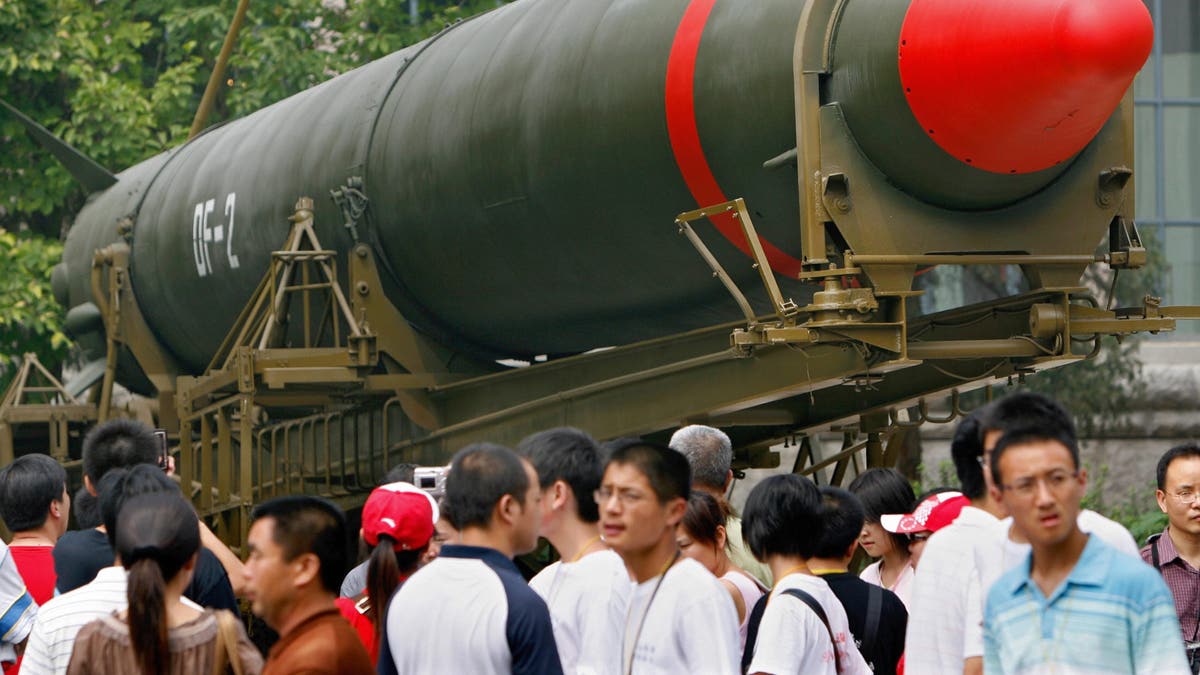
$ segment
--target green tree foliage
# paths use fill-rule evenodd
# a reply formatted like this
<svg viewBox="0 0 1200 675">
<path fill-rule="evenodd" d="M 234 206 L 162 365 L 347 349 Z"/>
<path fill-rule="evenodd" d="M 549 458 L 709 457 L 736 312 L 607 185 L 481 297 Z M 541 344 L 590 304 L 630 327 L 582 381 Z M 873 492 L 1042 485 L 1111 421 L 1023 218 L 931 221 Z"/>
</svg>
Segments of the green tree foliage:
<svg viewBox="0 0 1200 675">
<path fill-rule="evenodd" d="M 0 0 L 0 96 L 110 170 L 118 172 L 184 141 L 235 10 L 237 0 L 140 0 L 97 2 L 93 0 Z M 402 0 L 279 0 L 251 3 L 210 125 L 246 114 L 431 35 L 451 22 L 498 6 L 502 1 Z M 87 195 L 51 155 L 28 139 L 18 121 L 0 111 L 0 289 L 0 359 L 34 350 L 48 367 L 55 368 L 66 353 L 67 342 L 60 329 L 63 310 L 54 303 L 48 287 L 49 271 L 62 251 L 58 244 Z"/>
<path fill-rule="evenodd" d="M 0 276 L 0 394 L 6 390 L 24 352 L 34 352 L 44 365 L 59 363 L 67 353 L 69 342 L 61 329 L 61 310 L 53 298 L 50 286 L 50 270 L 60 259 L 62 246 L 56 241 L 34 236 L 19 236 L 0 228 L 0 269 L 5 270 Z"/>
<path fill-rule="evenodd" d="M 196 2 L 173 0 L 135 0 L 131 2 L 94 2 L 90 0 L 0 0 L 0 96 L 106 167 L 117 172 L 183 141 L 236 7 L 235 0 Z M 497 0 L 420 0 L 414 22 L 408 0 L 350 0 L 344 1 L 280 0 L 271 3 L 251 2 L 217 107 L 208 123 L 239 117 L 435 33 L 447 23 L 497 6 Z M 0 115 L 0 138 L 6 158 L 0 167 L 0 226 L 56 237 L 64 233 L 86 196 L 51 156 L 25 138 L 18 123 L 8 115 Z"/>
</svg>

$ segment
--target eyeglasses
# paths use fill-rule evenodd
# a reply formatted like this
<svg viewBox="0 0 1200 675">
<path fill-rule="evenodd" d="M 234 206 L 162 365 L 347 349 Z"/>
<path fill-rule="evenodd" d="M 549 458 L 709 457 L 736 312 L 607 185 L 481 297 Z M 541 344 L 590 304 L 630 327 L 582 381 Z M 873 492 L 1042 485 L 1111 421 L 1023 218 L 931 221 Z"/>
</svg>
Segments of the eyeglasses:
<svg viewBox="0 0 1200 675">
<path fill-rule="evenodd" d="M 1190 505 L 1196 502 L 1199 497 L 1200 499 L 1200 494 L 1189 490 L 1184 490 L 1177 493 L 1167 493 L 1182 505 Z"/>
<path fill-rule="evenodd" d="M 923 532 L 919 533 L 913 533 L 908 535 L 908 539 L 910 544 L 915 543 L 923 543 L 927 541 L 931 536 L 932 532 Z"/>
<path fill-rule="evenodd" d="M 615 490 L 609 487 L 602 487 L 594 491 L 593 495 L 594 499 L 598 505 L 606 505 L 615 495 L 622 507 L 630 507 L 645 499 L 646 495 L 638 491 L 630 489 L 619 488 Z"/>
<path fill-rule="evenodd" d="M 1057 492 L 1063 489 L 1073 479 L 1079 476 L 1078 471 L 1070 472 L 1063 470 L 1057 470 L 1039 477 L 1028 477 L 1020 479 L 1010 484 L 1001 484 L 1002 488 L 1024 498 L 1031 497 L 1036 493 L 1039 483 L 1043 483 L 1052 492 Z"/>
</svg>

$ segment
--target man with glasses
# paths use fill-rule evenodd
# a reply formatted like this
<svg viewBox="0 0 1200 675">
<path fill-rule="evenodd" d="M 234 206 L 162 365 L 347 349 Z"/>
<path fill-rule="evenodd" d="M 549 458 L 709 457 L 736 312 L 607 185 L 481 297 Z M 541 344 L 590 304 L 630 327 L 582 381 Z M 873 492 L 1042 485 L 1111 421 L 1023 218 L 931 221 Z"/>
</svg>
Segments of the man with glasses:
<svg viewBox="0 0 1200 675">
<path fill-rule="evenodd" d="M 1177 615 L 1188 650 L 1189 662 L 1193 673 L 1200 673 L 1200 445 L 1190 443 L 1171 448 L 1159 460 L 1156 473 L 1157 483 L 1156 497 L 1159 507 L 1168 517 L 1168 527 L 1160 534 L 1155 534 L 1140 552 L 1142 559 L 1153 565 L 1161 574 L 1173 596 Z"/>
<path fill-rule="evenodd" d="M 992 493 L 1006 508 L 1033 550 L 1028 558 L 996 580 L 988 593 L 984 615 L 984 668 L 987 673 L 1029 673 L 1033 672 L 1183 674 L 1188 671 L 1171 596 L 1164 582 L 1150 568 L 1080 530 L 1077 520 L 1088 480 L 1081 466 L 1073 422 L 1062 407 L 1044 399 L 1031 401 L 1037 408 L 1036 423 L 1016 424 L 1005 429 L 991 452 Z"/>
<path fill-rule="evenodd" d="M 600 530 L 605 542 L 622 557 L 636 585 L 631 596 L 623 642 L 621 671 L 628 675 L 690 672 L 697 673 L 735 674 L 739 672 L 739 633 L 735 608 L 729 593 L 706 568 L 690 558 L 682 558 L 676 543 L 676 527 L 685 514 L 691 479 L 689 464 L 683 455 L 668 448 L 638 440 L 616 443 L 594 496 L 600 510 Z"/>
</svg>

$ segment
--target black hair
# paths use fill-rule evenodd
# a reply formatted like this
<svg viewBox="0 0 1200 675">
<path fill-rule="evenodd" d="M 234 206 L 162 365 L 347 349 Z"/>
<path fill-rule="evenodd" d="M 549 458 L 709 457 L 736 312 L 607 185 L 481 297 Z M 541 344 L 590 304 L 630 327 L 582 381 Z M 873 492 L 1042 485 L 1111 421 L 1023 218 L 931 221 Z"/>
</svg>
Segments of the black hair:
<svg viewBox="0 0 1200 675">
<path fill-rule="evenodd" d="M 1168 470 L 1171 463 L 1175 460 L 1181 458 L 1195 457 L 1200 458 L 1200 446 L 1195 443 L 1186 443 L 1171 448 L 1162 455 L 1158 462 L 1156 472 L 1157 484 L 1158 490 L 1165 490 Z"/>
<path fill-rule="evenodd" d="M 865 519 L 864 509 L 861 501 L 854 493 L 842 488 L 831 486 L 821 486 L 819 490 L 821 498 L 821 516 L 824 527 L 823 533 L 816 546 L 813 556 L 831 559 L 842 559 L 861 533 Z"/>
<path fill-rule="evenodd" d="M 395 466 L 385 474 L 384 480 L 379 485 L 385 485 L 398 482 L 414 483 L 414 474 L 419 465 L 412 463 L 400 463 Z"/>
<path fill-rule="evenodd" d="M 593 494 L 600 484 L 602 473 L 598 446 L 594 439 L 584 431 L 569 427 L 561 427 L 540 432 L 527 437 L 521 441 L 517 448 L 517 453 L 528 458 L 537 472 L 541 489 L 545 490 L 561 479 L 570 487 L 576 499 L 578 516 L 584 523 L 596 523 L 599 519 L 599 512 Z"/>
<path fill-rule="evenodd" d="M 380 534 L 376 545 L 372 550 L 368 559 L 366 592 L 368 600 L 366 615 L 373 626 L 377 645 L 383 636 L 384 614 L 388 601 L 400 584 L 401 578 L 411 576 L 418 568 L 421 558 L 428 551 L 429 541 L 419 549 L 395 551 L 395 540 L 387 534 Z"/>
<path fill-rule="evenodd" d="M 521 459 L 510 448 L 490 443 L 474 443 L 463 448 L 454 455 L 446 481 L 445 501 L 457 529 L 474 526 L 484 528 L 490 527 L 496 505 L 507 494 L 524 508 L 529 485 L 529 479 Z"/>
<path fill-rule="evenodd" d="M 972 500 L 978 500 L 985 496 L 987 489 L 981 459 L 984 454 L 983 437 L 985 433 L 981 426 L 980 420 L 986 410 L 977 410 L 963 418 L 957 426 L 950 447 L 951 455 L 963 495 Z"/>
<path fill-rule="evenodd" d="M 115 468 L 107 472 L 98 487 L 100 512 L 109 542 L 116 550 L 116 537 L 119 531 L 119 515 L 125 503 L 134 497 L 147 494 L 164 493 L 181 494 L 178 485 L 163 473 L 160 468 L 153 464 L 140 464 L 128 469 Z"/>
<path fill-rule="evenodd" d="M 1056 441 L 1067 447 L 1076 468 L 1080 466 L 1076 429 L 1070 414 L 1060 403 L 1040 393 L 1023 391 L 1012 394 L 988 406 L 986 415 L 980 420 L 981 432 L 1002 431 L 1002 436 L 991 452 L 990 465 L 993 481 L 999 486 L 1001 480 L 999 465 L 1001 450 L 1012 446 L 1037 441 Z"/>
<path fill-rule="evenodd" d="M 101 525 L 103 521 L 100 510 L 99 500 L 97 496 L 92 494 L 86 487 L 80 487 L 72 499 L 72 509 L 75 520 L 75 526 L 80 529 L 90 529 Z"/>
<path fill-rule="evenodd" d="M 958 492 L 962 494 L 958 489 L 946 486 L 938 486 L 925 491 L 916 497 L 911 508 L 905 513 L 911 513 L 915 512 L 920 503 L 929 497 L 938 494 L 949 492 Z"/>
<path fill-rule="evenodd" d="M 158 460 L 159 442 L 152 429 L 142 423 L 132 419 L 118 418 L 100 424 L 90 429 L 83 442 L 82 459 L 84 473 L 95 487 L 108 471 L 115 468 L 127 468 L 144 463 L 154 463 Z"/>
<path fill-rule="evenodd" d="M 444 519 L 451 524 L 452 527 L 457 530 L 461 529 L 457 521 L 453 516 L 447 503 L 444 495 L 438 500 L 439 514 L 439 519 Z"/>
<path fill-rule="evenodd" d="M 338 594 L 347 563 L 347 542 L 345 516 L 341 509 L 325 499 L 307 495 L 291 495 L 271 499 L 256 506 L 251 515 L 251 524 L 267 517 L 273 520 L 272 541 L 281 548 L 283 559 L 288 562 L 305 553 L 313 553 L 319 561 L 319 576 L 323 588 L 334 595 Z"/>
<path fill-rule="evenodd" d="M 664 504 L 676 498 L 688 499 L 690 493 L 691 475 L 690 465 L 684 455 L 665 446 L 637 439 L 632 439 L 615 446 L 605 467 L 613 465 L 631 465 L 646 477 L 659 502 Z"/>
<path fill-rule="evenodd" d="M 729 507 L 725 502 L 702 490 L 693 490 L 688 498 L 687 508 L 681 522 L 685 530 L 693 540 L 712 545 L 717 543 L 718 527 L 725 527 L 729 514 Z M 726 548 L 731 545 L 727 537 L 725 544 Z"/>
<path fill-rule="evenodd" d="M 882 515 L 888 514 L 907 513 L 915 498 L 915 494 L 908 479 L 894 468 L 871 468 L 856 476 L 847 488 L 860 499 L 863 508 L 865 523 L 878 523 Z M 900 551 L 907 551 L 907 536 L 886 532 Z"/>
<path fill-rule="evenodd" d="M 779 474 L 764 479 L 749 493 L 743 513 L 743 539 L 757 560 L 764 561 L 771 555 L 797 556 L 806 559 L 812 557 L 824 529 L 820 491 L 810 479 L 794 474 Z"/>
<path fill-rule="evenodd" d="M 1001 489 L 1003 489 L 1000 467 L 1001 456 L 1010 448 L 1036 442 L 1051 441 L 1059 443 L 1067 449 L 1071 457 L 1073 466 L 1078 469 L 1080 465 L 1079 451 L 1075 438 L 1061 429 L 1053 429 L 1042 426 L 1022 426 L 1013 428 L 1007 431 L 1000 437 L 992 451 L 991 458 L 991 469 L 994 483 Z"/>
<path fill-rule="evenodd" d="M 169 672 L 170 665 L 165 584 L 179 574 L 186 563 L 196 555 L 200 546 L 199 525 L 192 506 L 176 491 L 138 495 L 125 502 L 118 517 L 119 533 L 114 546 L 128 574 L 127 590 L 129 635 L 135 661 L 145 675 Z"/>
<path fill-rule="evenodd" d="M 0 515 L 10 531 L 14 533 L 37 529 L 44 525 L 48 517 L 51 502 L 62 501 L 66 490 L 66 472 L 60 463 L 47 455 L 35 453 L 21 456 L 0 471 Z"/>
</svg>

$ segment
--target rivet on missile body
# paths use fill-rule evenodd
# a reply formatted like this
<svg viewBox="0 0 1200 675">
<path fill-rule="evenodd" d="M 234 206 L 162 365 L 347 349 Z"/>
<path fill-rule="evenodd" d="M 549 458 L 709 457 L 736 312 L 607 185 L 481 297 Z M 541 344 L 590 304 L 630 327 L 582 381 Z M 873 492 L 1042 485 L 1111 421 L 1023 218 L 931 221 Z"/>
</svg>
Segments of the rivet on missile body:
<svg viewBox="0 0 1200 675">
<path fill-rule="evenodd" d="M 366 246 L 362 245 L 355 246 L 355 252 L 358 257 L 363 258 L 367 258 L 368 252 Z"/>
<path fill-rule="evenodd" d="M 365 296 L 369 294 L 370 290 L 369 285 L 364 281 L 359 281 L 356 285 L 356 290 L 360 295 Z"/>
</svg>

